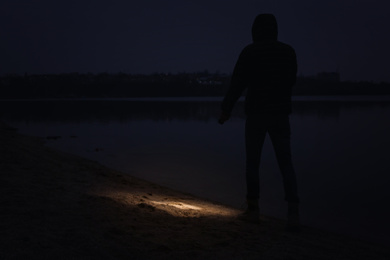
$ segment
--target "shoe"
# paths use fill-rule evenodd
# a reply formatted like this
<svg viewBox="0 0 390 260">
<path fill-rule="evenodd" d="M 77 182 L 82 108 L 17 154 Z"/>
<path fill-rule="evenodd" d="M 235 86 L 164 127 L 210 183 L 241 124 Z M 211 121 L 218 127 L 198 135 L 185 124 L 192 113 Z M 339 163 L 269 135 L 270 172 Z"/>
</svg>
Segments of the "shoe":
<svg viewBox="0 0 390 260">
<path fill-rule="evenodd" d="M 244 221 L 245 222 L 257 224 L 260 223 L 260 215 L 259 211 L 258 200 L 247 200 L 247 209 L 242 213 L 238 216 L 238 220 Z"/>
<path fill-rule="evenodd" d="M 299 204 L 290 202 L 288 205 L 287 224 L 285 230 L 289 232 L 300 232 L 300 225 L 299 208 Z"/>
<path fill-rule="evenodd" d="M 237 218 L 238 220 L 246 222 L 255 224 L 259 224 L 260 222 L 260 217 L 259 210 L 251 210 L 247 209 L 247 210 L 240 214 Z"/>
</svg>

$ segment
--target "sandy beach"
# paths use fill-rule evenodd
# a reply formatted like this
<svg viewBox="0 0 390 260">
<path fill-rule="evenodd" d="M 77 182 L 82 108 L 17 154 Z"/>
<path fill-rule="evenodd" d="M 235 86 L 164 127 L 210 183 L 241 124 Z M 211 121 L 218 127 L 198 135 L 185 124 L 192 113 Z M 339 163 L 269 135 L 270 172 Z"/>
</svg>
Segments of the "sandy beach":
<svg viewBox="0 0 390 260">
<path fill-rule="evenodd" d="M 248 224 L 235 219 L 240 210 L 202 199 L 141 180 L 103 166 L 93 161 L 50 149 L 44 145 L 44 139 L 17 134 L 17 130 L 0 122 L 0 224 L 1 228 L 0 259 L 390 259 L 390 251 L 384 246 L 304 226 L 301 233 L 288 233 L 284 231 L 284 221 L 263 215 L 260 224 Z"/>
</svg>

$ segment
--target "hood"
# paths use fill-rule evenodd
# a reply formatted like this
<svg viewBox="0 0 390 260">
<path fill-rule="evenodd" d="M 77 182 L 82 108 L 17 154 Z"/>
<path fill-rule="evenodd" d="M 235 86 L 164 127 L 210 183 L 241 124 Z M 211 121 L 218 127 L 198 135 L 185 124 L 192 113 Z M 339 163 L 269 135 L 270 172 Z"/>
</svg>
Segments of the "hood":
<svg viewBox="0 0 390 260">
<path fill-rule="evenodd" d="M 277 40 L 278 30 L 277 22 L 275 16 L 272 14 L 259 14 L 255 19 L 252 28 L 252 38 L 254 42 L 256 42 L 266 40 Z"/>
</svg>

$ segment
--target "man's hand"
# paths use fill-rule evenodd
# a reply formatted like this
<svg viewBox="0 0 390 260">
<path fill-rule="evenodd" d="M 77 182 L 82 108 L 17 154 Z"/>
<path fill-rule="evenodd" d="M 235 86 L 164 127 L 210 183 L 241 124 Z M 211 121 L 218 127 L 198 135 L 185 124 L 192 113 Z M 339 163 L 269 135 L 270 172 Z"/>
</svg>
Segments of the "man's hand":
<svg viewBox="0 0 390 260">
<path fill-rule="evenodd" d="M 218 121 L 218 123 L 222 125 L 223 124 L 228 120 L 229 120 L 230 116 L 230 114 L 229 114 L 224 111 L 222 111 L 220 117 Z"/>
</svg>

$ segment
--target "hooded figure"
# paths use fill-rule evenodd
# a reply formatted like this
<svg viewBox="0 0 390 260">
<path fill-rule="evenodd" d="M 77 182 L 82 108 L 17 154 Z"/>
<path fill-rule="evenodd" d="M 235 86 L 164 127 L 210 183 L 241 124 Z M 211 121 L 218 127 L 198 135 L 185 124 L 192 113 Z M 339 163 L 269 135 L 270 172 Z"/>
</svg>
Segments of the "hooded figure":
<svg viewBox="0 0 390 260">
<path fill-rule="evenodd" d="M 272 40 L 276 41 L 277 39 L 278 31 L 276 19 L 273 14 L 262 14 L 257 16 L 253 24 L 252 29 L 252 36 L 253 42 L 259 42 L 263 40 Z"/>
<path fill-rule="evenodd" d="M 247 117 L 245 127 L 246 164 L 247 204 L 247 210 L 242 214 L 241 219 L 251 222 L 259 222 L 259 207 L 258 203 L 260 190 L 259 181 L 259 167 L 262 148 L 267 132 L 271 139 L 282 176 L 285 195 L 285 199 L 288 203 L 288 216 L 287 229 L 291 231 L 299 231 L 299 213 L 298 206 L 299 202 L 296 179 L 291 159 L 289 114 L 291 113 L 291 99 L 292 87 L 296 82 L 297 65 L 295 52 L 293 48 L 277 40 L 278 28 L 275 17 L 271 14 L 261 14 L 256 17 L 252 27 L 252 33 L 253 43 L 244 48 L 240 55 L 233 72 L 231 84 L 221 106 L 222 112 L 219 121 L 222 125 L 229 118 L 234 105 L 243 92 L 247 89 L 245 105 L 245 110 Z"/>
<path fill-rule="evenodd" d="M 297 64 L 296 57 L 294 49 L 288 45 L 277 41 L 278 29 L 276 18 L 271 14 L 260 14 L 255 18 L 252 28 L 252 35 L 253 43 L 244 48 L 240 55 L 233 72 L 230 88 L 222 104 L 222 109 L 226 115 L 230 115 L 234 105 L 245 89 L 247 89 L 245 109 L 246 114 L 275 113 L 282 113 L 287 114 L 291 113 L 291 97 L 292 87 L 296 82 Z"/>
</svg>

